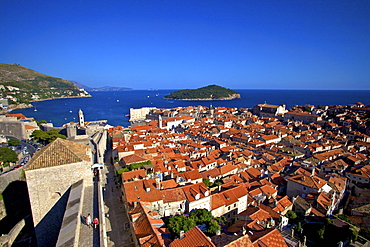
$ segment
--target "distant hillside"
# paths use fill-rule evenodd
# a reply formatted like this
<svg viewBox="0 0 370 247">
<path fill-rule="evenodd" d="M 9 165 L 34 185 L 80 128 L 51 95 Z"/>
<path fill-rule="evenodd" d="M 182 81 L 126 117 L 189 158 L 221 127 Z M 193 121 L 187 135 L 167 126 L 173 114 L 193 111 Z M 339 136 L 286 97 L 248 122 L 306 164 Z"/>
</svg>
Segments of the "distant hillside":
<svg viewBox="0 0 370 247">
<path fill-rule="evenodd" d="M 98 88 L 92 88 L 84 85 L 80 83 L 75 81 L 70 81 L 73 82 L 78 88 L 85 89 L 87 91 L 119 91 L 123 91 L 132 90 L 132 88 L 124 87 L 116 87 L 106 86 Z"/>
<path fill-rule="evenodd" d="M 0 64 L 0 93 L 3 98 L 8 98 L 10 102 L 14 104 L 25 103 L 29 103 L 30 101 L 66 97 L 83 97 L 90 96 L 86 91 L 77 87 L 70 81 L 46 75 L 35 71 L 17 64 Z"/>
<path fill-rule="evenodd" d="M 239 95 L 236 91 L 219 86 L 215 85 L 210 85 L 208 86 L 196 89 L 189 89 L 179 90 L 171 93 L 171 94 L 164 96 L 164 97 L 169 99 L 184 100 L 229 100 L 237 98 L 240 98 L 240 93 Z"/>
</svg>

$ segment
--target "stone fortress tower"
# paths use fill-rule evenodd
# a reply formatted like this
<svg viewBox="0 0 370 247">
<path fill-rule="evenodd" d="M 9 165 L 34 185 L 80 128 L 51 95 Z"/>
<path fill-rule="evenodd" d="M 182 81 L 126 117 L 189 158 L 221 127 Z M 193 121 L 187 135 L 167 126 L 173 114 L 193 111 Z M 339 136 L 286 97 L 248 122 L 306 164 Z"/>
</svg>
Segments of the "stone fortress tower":
<svg viewBox="0 0 370 247">
<path fill-rule="evenodd" d="M 92 148 L 88 145 L 81 144 L 58 138 L 35 154 L 28 164 L 25 173 L 29 195 L 31 206 L 32 214 L 38 245 L 39 246 L 48 246 L 48 243 L 54 243 L 58 235 L 60 226 L 64 213 L 71 186 L 77 182 L 83 183 L 83 187 L 87 187 L 92 186 L 92 176 L 91 167 L 93 163 Z"/>
</svg>

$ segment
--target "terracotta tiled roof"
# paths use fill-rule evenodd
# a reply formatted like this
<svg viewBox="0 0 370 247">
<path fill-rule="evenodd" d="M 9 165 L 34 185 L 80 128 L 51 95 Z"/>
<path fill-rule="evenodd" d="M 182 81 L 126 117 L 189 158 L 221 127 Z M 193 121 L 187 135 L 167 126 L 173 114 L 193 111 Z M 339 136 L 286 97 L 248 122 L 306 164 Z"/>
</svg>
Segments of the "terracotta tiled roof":
<svg viewBox="0 0 370 247">
<path fill-rule="evenodd" d="M 141 157 L 135 154 L 131 154 L 133 155 L 129 155 L 122 158 L 122 159 L 125 163 L 127 165 L 132 163 L 143 162 L 147 161 L 147 159 Z"/>
<path fill-rule="evenodd" d="M 256 168 L 253 167 L 246 170 L 246 172 L 251 176 L 254 178 L 256 178 L 262 175 L 261 171 Z"/>
<path fill-rule="evenodd" d="M 163 189 L 168 189 L 177 187 L 178 185 L 175 181 L 174 179 L 168 179 L 170 180 L 161 181 L 160 184 L 160 188 Z"/>
<path fill-rule="evenodd" d="M 189 171 L 182 173 L 177 174 L 177 176 L 179 176 L 183 177 L 185 181 L 191 180 L 192 181 L 200 179 L 202 179 L 202 177 L 198 170 L 191 170 L 193 171 Z"/>
<path fill-rule="evenodd" d="M 180 188 L 173 188 L 175 189 L 171 189 L 163 190 L 161 191 L 164 204 L 165 203 L 176 202 L 181 201 L 185 201 L 186 199 L 186 197 L 184 191 Z"/>
<path fill-rule="evenodd" d="M 198 200 L 195 198 L 198 193 L 201 199 L 202 198 L 206 197 L 206 195 L 209 195 L 209 191 L 207 187 L 205 186 L 203 182 L 199 182 L 201 183 L 198 183 L 181 187 L 179 188 L 182 188 L 185 194 L 187 199 L 190 202 Z"/>
<path fill-rule="evenodd" d="M 225 205 L 224 198 L 223 196 L 218 193 L 211 195 L 211 210 L 212 210 L 216 209 Z"/>
<path fill-rule="evenodd" d="M 238 169 L 238 167 L 237 166 L 230 164 L 226 164 L 228 165 L 225 165 L 219 168 L 220 174 L 225 174 L 232 171 L 236 169 Z"/>
<path fill-rule="evenodd" d="M 208 170 L 201 173 L 202 177 L 205 178 L 212 177 L 210 178 L 215 178 L 221 175 L 220 174 L 220 173 L 218 168 L 213 168 L 215 169 Z"/>
<path fill-rule="evenodd" d="M 338 191 L 336 192 L 340 192 L 344 191 L 346 184 L 347 178 L 346 178 L 338 175 L 334 175 L 329 178 L 329 183 L 333 184 L 334 185 L 336 190 Z"/>
<path fill-rule="evenodd" d="M 212 247 L 216 247 L 208 237 L 196 226 L 195 226 L 185 233 L 184 237 L 181 239 L 175 239 L 170 245 L 170 247 L 200 247 L 205 246 Z"/>
<path fill-rule="evenodd" d="M 250 237 L 254 247 L 286 247 L 288 246 L 285 241 L 278 229 L 272 228 L 267 228 L 267 229 L 260 231 L 254 231 L 252 236 L 251 234 Z"/>
<path fill-rule="evenodd" d="M 129 213 L 131 217 L 133 222 L 133 226 L 136 237 L 141 246 L 146 247 L 152 246 L 159 247 L 163 246 L 164 242 L 163 238 L 161 235 L 158 227 L 154 226 L 154 222 L 157 226 L 158 224 L 164 225 L 164 222 L 160 220 L 154 220 L 150 217 L 147 209 L 139 202 L 137 206 L 132 210 Z"/>
<path fill-rule="evenodd" d="M 275 208 L 272 209 L 277 212 L 281 212 L 292 205 L 293 204 L 291 200 L 290 200 L 288 196 L 285 196 L 279 200 Z"/>
<path fill-rule="evenodd" d="M 254 197 L 258 195 L 263 193 L 261 189 L 259 188 L 255 188 L 257 189 L 252 190 L 249 192 L 250 196 Z"/>
<path fill-rule="evenodd" d="M 159 189 L 157 189 L 157 185 L 155 179 L 150 179 L 146 180 L 141 180 L 129 182 L 127 182 L 123 184 L 126 197 L 128 203 L 130 204 L 134 204 L 134 202 L 154 202 L 161 201 L 162 197 L 161 193 Z"/>
<path fill-rule="evenodd" d="M 21 119 L 25 120 L 26 118 L 23 114 L 19 113 L 15 113 L 17 114 L 6 114 L 6 117 L 16 117 L 17 119 Z"/>
<path fill-rule="evenodd" d="M 85 161 L 90 161 L 90 156 L 87 154 L 92 150 L 89 146 L 58 138 L 43 148 L 33 156 L 27 166 L 26 170 L 31 170 L 57 166 Z"/>
<path fill-rule="evenodd" d="M 146 176 L 146 170 L 144 169 L 138 169 L 140 170 L 136 170 L 122 173 L 122 181 L 125 182 L 126 182 L 132 179 L 144 179 Z"/>
<path fill-rule="evenodd" d="M 303 185 L 309 187 L 316 189 L 320 189 L 322 187 L 326 184 L 326 181 L 316 176 L 307 176 L 298 174 L 287 179 L 289 180 Z"/>
<path fill-rule="evenodd" d="M 221 234 L 222 235 L 217 235 L 212 237 L 212 243 L 213 241 L 216 245 L 218 247 L 224 246 L 225 247 L 251 247 L 253 246 L 251 241 L 248 235 L 236 235 L 238 236 L 233 235 Z"/>
</svg>

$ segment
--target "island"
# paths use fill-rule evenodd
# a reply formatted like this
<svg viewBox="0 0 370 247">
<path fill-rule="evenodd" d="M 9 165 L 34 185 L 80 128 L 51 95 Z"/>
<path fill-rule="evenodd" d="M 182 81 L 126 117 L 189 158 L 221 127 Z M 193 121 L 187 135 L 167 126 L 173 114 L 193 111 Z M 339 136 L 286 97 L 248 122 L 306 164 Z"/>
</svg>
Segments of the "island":
<svg viewBox="0 0 370 247">
<path fill-rule="evenodd" d="M 187 89 L 175 91 L 168 95 L 166 95 L 163 97 L 167 99 L 182 100 L 230 100 L 238 98 L 240 98 L 240 94 L 233 90 L 229 89 L 216 85 L 210 85 L 208 86 L 196 89 Z"/>
</svg>

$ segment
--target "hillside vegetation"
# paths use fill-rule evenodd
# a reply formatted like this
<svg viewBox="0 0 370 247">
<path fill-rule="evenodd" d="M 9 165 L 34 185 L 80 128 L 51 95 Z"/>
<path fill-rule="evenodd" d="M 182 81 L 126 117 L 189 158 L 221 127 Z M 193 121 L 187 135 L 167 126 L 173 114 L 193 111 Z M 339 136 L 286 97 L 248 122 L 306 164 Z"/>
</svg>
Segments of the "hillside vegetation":
<svg viewBox="0 0 370 247">
<path fill-rule="evenodd" d="M 208 86 L 196 89 L 189 89 L 179 90 L 171 93 L 171 94 L 164 96 L 164 97 L 169 99 L 184 100 L 228 100 L 238 98 L 240 98 L 240 96 L 236 91 L 219 86 L 215 85 L 210 85 Z"/>
<path fill-rule="evenodd" d="M 0 64 L 0 92 L 3 98 L 8 98 L 10 104 L 14 104 L 27 103 L 31 101 L 54 98 L 69 97 L 79 97 L 90 96 L 85 90 L 77 88 L 72 82 L 63 79 L 50 76 L 40 73 L 17 64 Z"/>
</svg>

